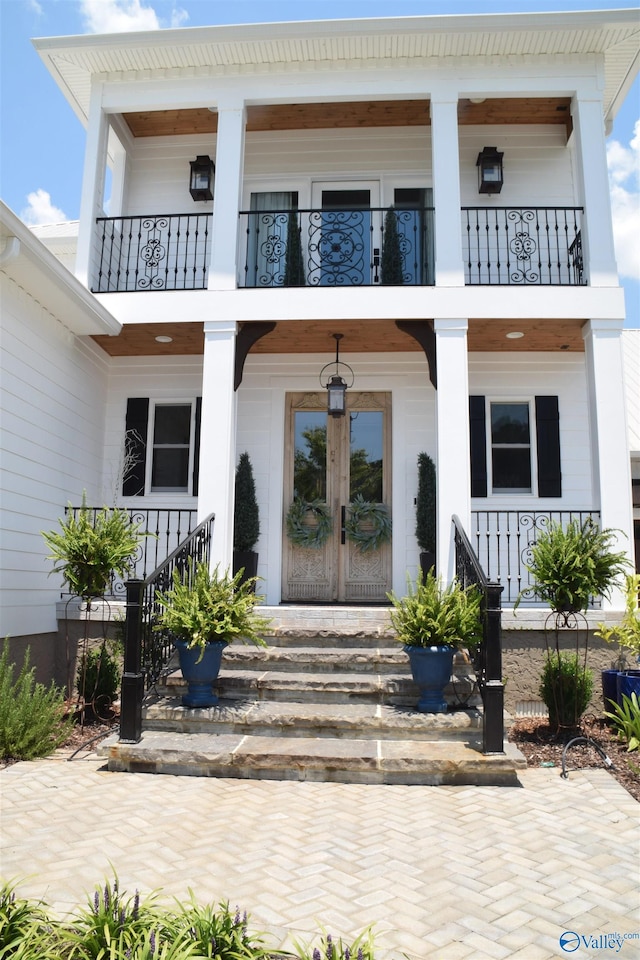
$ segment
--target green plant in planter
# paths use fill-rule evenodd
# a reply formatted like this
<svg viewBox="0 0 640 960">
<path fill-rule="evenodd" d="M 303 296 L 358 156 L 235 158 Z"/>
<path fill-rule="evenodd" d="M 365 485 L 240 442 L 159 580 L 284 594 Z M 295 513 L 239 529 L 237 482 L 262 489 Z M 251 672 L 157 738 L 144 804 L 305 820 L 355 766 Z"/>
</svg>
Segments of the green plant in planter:
<svg viewBox="0 0 640 960">
<path fill-rule="evenodd" d="M 434 462 L 428 454 L 421 452 L 418 456 L 418 482 L 416 504 L 416 521 L 415 534 L 421 554 L 426 554 L 426 558 L 421 557 L 421 568 L 425 576 L 436 561 L 436 471 Z"/>
<path fill-rule="evenodd" d="M 403 264 L 395 208 L 389 207 L 385 215 L 382 253 L 381 260 L 381 284 L 386 285 L 403 285 Z"/>
<path fill-rule="evenodd" d="M 260 532 L 259 511 L 256 495 L 252 466 L 248 453 L 244 452 L 240 455 L 236 472 L 235 483 L 234 528 L 234 551 L 252 551 L 259 537 Z"/>
<path fill-rule="evenodd" d="M 60 531 L 43 532 L 43 537 L 51 552 L 47 559 L 55 561 L 52 572 L 62 574 L 72 594 L 86 600 L 104 596 L 113 574 L 124 578 L 129 574 L 132 560 L 142 539 L 149 535 L 140 529 L 140 523 L 132 521 L 127 511 L 123 509 L 105 507 L 95 513 L 86 505 L 86 496 L 83 495 L 82 505 L 76 517 L 70 504 L 65 519 L 59 521 Z"/>
<path fill-rule="evenodd" d="M 167 591 L 156 593 L 156 599 L 161 608 L 156 629 L 166 629 L 176 638 L 184 641 L 191 650 L 198 649 L 201 659 L 207 644 L 211 641 L 230 643 L 238 639 L 252 642 L 260 646 L 266 645 L 260 633 L 271 621 L 254 613 L 254 606 L 262 600 L 254 594 L 254 578 L 242 582 L 241 572 L 233 576 L 220 572 L 218 565 L 212 572 L 205 561 L 196 565 L 190 564 L 182 574 L 175 568 L 173 572 L 173 586 Z"/>
<path fill-rule="evenodd" d="M 558 522 L 552 522 L 531 547 L 531 562 L 525 565 L 535 581 L 531 588 L 538 599 L 548 603 L 552 610 L 559 612 L 586 610 L 591 597 L 602 595 L 608 598 L 612 587 L 624 573 L 629 564 L 625 552 L 615 550 L 616 531 L 611 529 L 600 530 L 589 517 L 582 525 L 576 520 L 570 521 L 564 530 Z M 518 606 L 523 594 L 518 596 L 514 609 Z"/>
<path fill-rule="evenodd" d="M 609 643 L 617 642 L 621 649 L 622 659 L 626 661 L 627 655 L 636 661 L 640 661 L 640 609 L 638 601 L 638 596 L 640 589 L 640 574 L 627 574 L 625 578 L 625 612 L 620 623 L 610 627 L 601 622 L 594 634 Z"/>
<path fill-rule="evenodd" d="M 415 587 L 408 578 L 406 595 L 399 598 L 393 593 L 387 594 L 393 606 L 390 615 L 399 642 L 406 646 L 422 647 L 443 646 L 457 649 L 464 647 L 473 651 L 482 641 L 482 626 L 480 610 L 481 596 L 475 587 L 463 588 L 457 580 L 446 586 L 431 572 L 425 577 L 419 575 Z"/>
<path fill-rule="evenodd" d="M 618 735 L 619 740 L 627 743 L 627 753 L 640 749 L 640 704 L 637 694 L 633 690 L 630 697 L 623 694 L 621 704 L 613 704 L 613 712 L 605 712 L 604 716 L 612 721 Z"/>
<path fill-rule="evenodd" d="M 548 709 L 550 724 L 555 727 L 575 727 L 586 709 L 591 698 L 593 690 L 593 673 L 582 665 L 578 654 L 570 654 L 557 650 L 548 653 L 544 666 L 539 691 L 541 697 Z"/>
</svg>

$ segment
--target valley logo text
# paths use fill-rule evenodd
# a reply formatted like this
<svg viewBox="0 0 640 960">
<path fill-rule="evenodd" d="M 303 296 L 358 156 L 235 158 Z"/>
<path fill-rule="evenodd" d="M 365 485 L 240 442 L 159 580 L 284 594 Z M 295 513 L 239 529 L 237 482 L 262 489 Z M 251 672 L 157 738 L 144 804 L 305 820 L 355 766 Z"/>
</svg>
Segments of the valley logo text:
<svg viewBox="0 0 640 960">
<path fill-rule="evenodd" d="M 573 953 L 581 947 L 592 950 L 609 950 L 619 953 L 627 940 L 640 941 L 640 932 L 623 934 L 617 933 L 609 933 L 594 935 L 581 935 L 572 931 L 566 931 L 559 937 L 559 943 L 562 950 L 569 954 Z"/>
</svg>

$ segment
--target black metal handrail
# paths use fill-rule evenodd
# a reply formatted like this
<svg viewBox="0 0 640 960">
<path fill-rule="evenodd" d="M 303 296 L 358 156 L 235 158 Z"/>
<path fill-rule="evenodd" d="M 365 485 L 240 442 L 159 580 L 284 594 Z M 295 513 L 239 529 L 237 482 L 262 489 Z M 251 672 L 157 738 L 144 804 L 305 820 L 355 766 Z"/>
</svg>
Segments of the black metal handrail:
<svg viewBox="0 0 640 960">
<path fill-rule="evenodd" d="M 192 532 L 149 577 L 143 580 L 128 580 L 126 586 L 125 646 L 121 698 L 120 741 L 135 743 L 141 739 L 142 719 L 142 703 L 144 694 L 158 679 L 171 658 L 174 646 L 167 632 L 155 630 L 160 607 L 156 598 L 156 591 L 171 588 L 174 569 L 182 573 L 196 563 L 208 561 L 214 521 L 213 513 L 196 527 Z"/>
<path fill-rule="evenodd" d="M 243 287 L 322 286 L 335 287 L 366 286 L 387 283 L 395 285 L 432 285 L 434 281 L 433 224 L 434 207 L 371 207 L 352 209 L 304 209 L 240 211 L 241 226 L 246 234 L 246 252 L 242 283 Z M 387 219 L 391 210 L 394 223 Z"/>
<path fill-rule="evenodd" d="M 93 293 L 168 290 L 207 289 L 212 213 L 178 214 L 104 218 L 97 218 L 96 255 L 96 268 L 91 289 Z"/>
<path fill-rule="evenodd" d="M 477 680 L 483 703 L 483 753 L 504 753 L 504 684 L 502 675 L 501 622 L 501 596 L 503 588 L 500 584 L 488 580 L 458 517 L 454 515 L 453 520 L 457 579 L 464 588 L 475 585 L 481 594 L 481 599 L 483 639 L 474 657 Z"/>
<path fill-rule="evenodd" d="M 587 281 L 584 270 L 581 237 L 582 207 L 504 207 L 462 207 L 462 223 L 465 270 L 465 283 L 471 285 L 584 285 Z"/>
</svg>

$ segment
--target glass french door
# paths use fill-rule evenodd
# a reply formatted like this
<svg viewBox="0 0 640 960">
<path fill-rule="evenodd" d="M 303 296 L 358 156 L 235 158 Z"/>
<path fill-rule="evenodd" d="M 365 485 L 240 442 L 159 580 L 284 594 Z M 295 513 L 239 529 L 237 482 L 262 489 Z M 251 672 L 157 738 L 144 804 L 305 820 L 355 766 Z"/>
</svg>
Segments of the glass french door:
<svg viewBox="0 0 640 960">
<path fill-rule="evenodd" d="M 380 216 L 371 210 L 379 204 L 379 185 L 376 181 L 364 182 L 338 182 L 314 183 L 312 191 L 313 212 L 310 216 L 309 233 L 309 285 L 340 287 L 368 285 L 372 282 L 373 256 L 373 236 L 379 234 L 372 219 Z"/>
<path fill-rule="evenodd" d="M 287 532 L 286 521 L 283 527 L 283 602 L 336 602 L 369 603 L 384 602 L 391 587 L 391 540 L 372 550 L 362 550 L 360 545 L 349 538 L 346 525 L 351 504 L 356 500 L 391 507 L 391 480 L 390 393 L 347 393 L 347 416 L 336 418 L 327 415 L 325 393 L 288 394 L 285 463 L 284 513 L 285 519 L 294 500 L 320 504 L 329 532 L 323 542 L 309 546 L 298 544 Z M 311 512 L 303 518 L 304 528 L 313 530 L 316 520 Z"/>
</svg>

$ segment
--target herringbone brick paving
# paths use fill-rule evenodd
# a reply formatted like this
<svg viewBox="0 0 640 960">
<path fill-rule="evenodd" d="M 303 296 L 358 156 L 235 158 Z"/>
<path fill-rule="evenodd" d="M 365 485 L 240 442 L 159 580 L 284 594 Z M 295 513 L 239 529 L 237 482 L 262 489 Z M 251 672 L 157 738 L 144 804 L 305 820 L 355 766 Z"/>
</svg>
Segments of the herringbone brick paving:
<svg viewBox="0 0 640 960">
<path fill-rule="evenodd" d="M 304 941 L 312 939 L 320 924 L 348 938 L 373 923 L 379 960 L 400 960 L 406 955 L 417 960 L 545 960 L 563 955 L 558 939 L 566 929 L 583 936 L 640 933 L 640 807 L 604 769 L 574 772 L 564 781 L 557 770 L 525 770 L 519 787 L 421 787 L 190 778 L 109 773 L 94 756 L 69 763 L 59 758 L 14 765 L 0 772 L 2 807 L 1 870 L 3 878 L 23 879 L 22 894 L 42 898 L 61 914 L 71 910 L 115 869 L 125 891 L 162 889 L 162 898 L 181 897 L 191 886 L 200 902 L 226 900 L 249 910 L 253 929 L 269 931 L 278 946 L 291 934 Z M 619 957 L 640 958 L 640 939 L 623 941 Z M 612 951 L 580 949 L 575 957 L 604 957 Z"/>
</svg>

